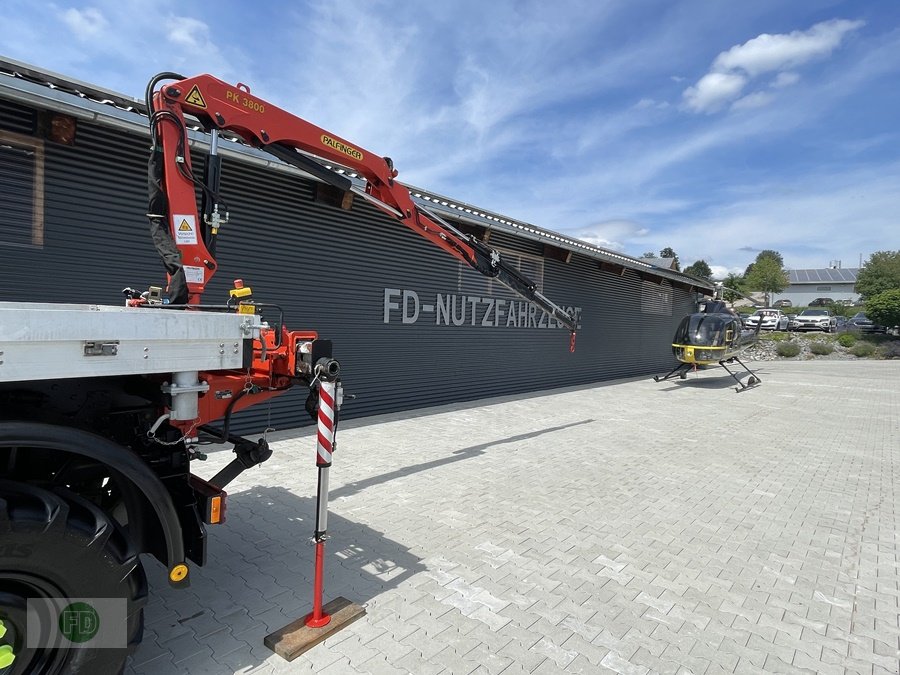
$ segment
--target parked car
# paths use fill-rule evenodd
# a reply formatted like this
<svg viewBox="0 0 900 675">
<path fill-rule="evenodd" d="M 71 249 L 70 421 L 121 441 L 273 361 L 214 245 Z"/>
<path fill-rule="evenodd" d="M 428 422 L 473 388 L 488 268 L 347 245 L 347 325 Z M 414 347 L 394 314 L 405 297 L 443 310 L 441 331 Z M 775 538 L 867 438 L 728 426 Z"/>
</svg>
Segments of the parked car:
<svg viewBox="0 0 900 675">
<path fill-rule="evenodd" d="M 761 321 L 761 329 L 768 330 L 787 330 L 789 325 L 789 319 L 779 309 L 769 308 L 758 310 L 748 317 L 744 323 L 747 328 L 756 329 L 758 323 Z"/>
<path fill-rule="evenodd" d="M 845 332 L 848 328 L 849 322 L 848 318 L 842 315 L 838 315 L 834 317 L 836 321 L 835 328 L 836 332 Z"/>
<path fill-rule="evenodd" d="M 810 307 L 824 307 L 833 304 L 834 300 L 831 298 L 823 297 L 825 298 L 817 298 L 812 301 L 807 305 Z"/>
<path fill-rule="evenodd" d="M 836 319 L 828 309 L 804 309 L 796 319 L 797 325 L 795 330 L 801 331 L 810 330 L 821 330 L 827 332 L 833 332 L 836 327 Z"/>
<path fill-rule="evenodd" d="M 859 312 L 850 319 L 848 323 L 848 328 L 861 333 L 881 333 L 886 332 L 884 327 L 876 324 L 866 317 L 866 316 L 863 312 Z"/>
<path fill-rule="evenodd" d="M 789 321 L 787 330 L 792 331 L 796 330 L 797 324 L 796 320 L 797 316 L 796 314 L 786 314 Z"/>
<path fill-rule="evenodd" d="M 773 303 L 773 307 L 779 308 L 792 307 L 792 301 L 788 299 L 781 299 Z"/>
</svg>

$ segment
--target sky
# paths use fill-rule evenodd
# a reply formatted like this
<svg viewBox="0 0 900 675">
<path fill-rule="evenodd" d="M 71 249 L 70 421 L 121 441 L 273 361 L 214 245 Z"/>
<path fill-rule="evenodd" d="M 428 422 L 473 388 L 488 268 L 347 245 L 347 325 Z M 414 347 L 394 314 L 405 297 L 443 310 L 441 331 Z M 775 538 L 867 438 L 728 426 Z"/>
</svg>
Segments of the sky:
<svg viewBox="0 0 900 675">
<path fill-rule="evenodd" d="M 210 75 L 248 85 L 254 94 L 377 154 L 390 156 L 405 183 L 629 255 L 674 248 L 684 266 L 703 258 L 718 276 L 743 269 L 764 249 L 780 251 L 788 268 L 857 267 L 877 250 L 900 250 L 900 0 L 555 0 L 296 0 L 292 1 L 98 0 L 87 2 L 4 0 L 0 54 L 134 97 L 142 97 L 147 80 L 160 71 Z"/>
</svg>

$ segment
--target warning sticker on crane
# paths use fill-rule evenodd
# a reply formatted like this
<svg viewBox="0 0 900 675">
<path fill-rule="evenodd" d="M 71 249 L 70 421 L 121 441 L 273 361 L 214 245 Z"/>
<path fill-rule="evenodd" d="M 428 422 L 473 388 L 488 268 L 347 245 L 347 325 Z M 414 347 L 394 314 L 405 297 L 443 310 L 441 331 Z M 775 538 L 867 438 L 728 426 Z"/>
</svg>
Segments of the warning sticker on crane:
<svg viewBox="0 0 900 675">
<path fill-rule="evenodd" d="M 173 218 L 176 243 L 179 245 L 186 244 L 192 244 L 196 245 L 198 243 L 195 219 L 194 215 L 182 215 L 174 214 Z"/>
<path fill-rule="evenodd" d="M 197 85 L 194 85 L 185 98 L 185 102 L 191 105 L 202 108 L 207 108 L 207 105 Z"/>
</svg>

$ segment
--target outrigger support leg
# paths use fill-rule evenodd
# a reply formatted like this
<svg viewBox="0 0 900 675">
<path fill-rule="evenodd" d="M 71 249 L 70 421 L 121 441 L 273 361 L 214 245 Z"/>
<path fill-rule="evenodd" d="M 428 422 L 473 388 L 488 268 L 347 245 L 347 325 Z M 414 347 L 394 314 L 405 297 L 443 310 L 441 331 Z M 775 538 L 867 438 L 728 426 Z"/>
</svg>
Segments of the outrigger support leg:
<svg viewBox="0 0 900 675">
<path fill-rule="evenodd" d="M 761 379 L 757 376 L 755 372 L 749 369 L 736 355 L 730 358 L 720 361 L 719 363 L 731 376 L 739 386 L 735 388 L 736 393 L 761 383 Z M 729 369 L 726 364 L 736 362 L 747 371 L 750 375 L 747 381 L 746 385 L 738 378 L 736 374 Z"/>
<path fill-rule="evenodd" d="M 342 395 L 342 387 L 338 378 L 339 366 L 328 368 L 323 366 L 318 372 L 319 386 L 317 439 L 317 457 L 318 479 L 316 520 L 314 534 L 311 542 L 315 548 L 313 603 L 312 612 L 265 637 L 264 644 L 285 659 L 290 661 L 364 615 L 366 609 L 340 596 L 323 606 L 325 547 L 327 531 L 329 473 L 336 444 L 335 438 Z"/>
<path fill-rule="evenodd" d="M 676 376 L 680 376 L 682 380 L 685 379 L 687 375 L 687 370 L 691 369 L 692 364 L 686 363 L 681 363 L 664 376 L 654 376 L 653 378 L 655 382 L 659 382 L 667 380 Z"/>
</svg>

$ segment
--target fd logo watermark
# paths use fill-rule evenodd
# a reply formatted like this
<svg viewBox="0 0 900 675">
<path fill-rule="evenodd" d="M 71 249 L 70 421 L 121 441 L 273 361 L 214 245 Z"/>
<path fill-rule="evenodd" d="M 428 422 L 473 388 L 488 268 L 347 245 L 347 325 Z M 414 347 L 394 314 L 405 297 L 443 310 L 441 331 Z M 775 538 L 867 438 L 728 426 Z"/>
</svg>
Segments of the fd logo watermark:
<svg viewBox="0 0 900 675">
<path fill-rule="evenodd" d="M 125 598 L 36 598 L 27 600 L 26 646 L 33 649 L 74 648 L 127 648 L 128 607 Z"/>
<path fill-rule="evenodd" d="M 100 617 L 98 612 L 89 604 L 85 602 L 76 602 L 68 605 L 60 612 L 58 623 L 61 634 L 71 642 L 78 644 L 87 642 L 96 636 L 100 628 Z"/>
</svg>

